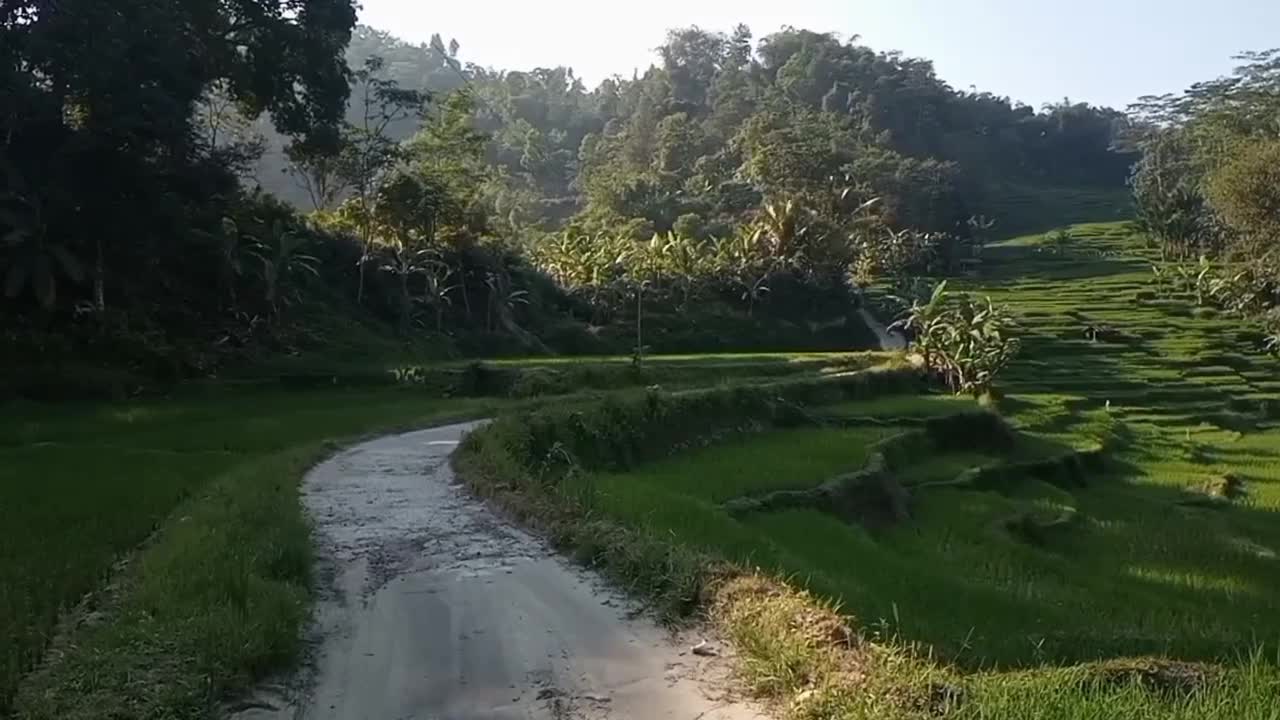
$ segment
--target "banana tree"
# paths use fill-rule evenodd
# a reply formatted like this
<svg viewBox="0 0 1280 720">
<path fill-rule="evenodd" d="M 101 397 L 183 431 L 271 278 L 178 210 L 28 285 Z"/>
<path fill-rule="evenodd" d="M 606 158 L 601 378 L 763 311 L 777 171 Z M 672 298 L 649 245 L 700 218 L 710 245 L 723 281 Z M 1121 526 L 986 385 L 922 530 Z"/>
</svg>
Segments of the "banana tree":
<svg viewBox="0 0 1280 720">
<path fill-rule="evenodd" d="M 256 259 L 260 257 L 259 251 L 261 243 L 252 240 L 248 245 L 242 242 L 242 236 L 237 224 L 232 218 L 224 217 L 221 222 L 219 233 L 212 238 L 217 244 L 219 256 L 219 280 L 222 293 L 225 297 L 229 308 L 234 314 L 238 305 L 238 284 L 245 271 L 245 258 Z"/>
<path fill-rule="evenodd" d="M 453 270 L 441 261 L 436 261 L 429 264 L 423 272 L 424 282 L 424 293 L 420 301 L 431 308 L 434 314 L 436 332 L 443 332 L 443 320 L 445 308 L 453 303 L 451 295 L 459 286 L 447 284 L 449 280 L 453 275 Z"/>
<path fill-rule="evenodd" d="M 953 392 L 971 394 L 978 397 L 989 391 L 995 379 L 1012 361 L 1020 350 L 1020 341 L 1011 334 L 1017 327 L 1006 308 L 995 306 L 989 297 L 980 302 L 966 296 L 949 305 L 935 327 L 937 356 Z"/>
<path fill-rule="evenodd" d="M 389 273 L 396 277 L 399 294 L 400 332 L 407 336 L 410 326 L 414 302 L 410 285 L 412 277 L 419 274 L 427 274 L 434 263 L 438 262 L 433 251 L 424 249 L 416 250 L 405 246 L 402 242 L 385 246 L 386 258 L 379 267 L 380 271 Z"/>
<path fill-rule="evenodd" d="M 278 315 L 283 287 L 294 277 L 300 275 L 318 276 L 319 259 L 303 252 L 309 242 L 308 238 L 286 227 L 282 220 L 276 220 L 272 224 L 268 241 L 255 240 L 251 242 L 247 251 L 259 261 L 261 277 L 264 289 L 264 300 L 273 315 Z"/>
<path fill-rule="evenodd" d="M 661 252 L 663 266 L 667 275 L 675 286 L 680 296 L 680 309 L 686 308 L 697 289 L 706 265 L 705 258 L 709 255 L 706 244 L 693 238 L 681 236 L 672 233 L 667 236 Z"/>
<path fill-rule="evenodd" d="M 896 329 L 902 331 L 910 343 L 919 347 L 923 359 L 925 372 L 931 375 L 934 370 L 934 352 L 940 329 L 945 321 L 948 298 L 946 281 L 942 281 L 934 287 L 927 301 L 922 302 L 919 297 L 912 298 L 910 305 L 896 321 L 889 326 L 890 330 Z"/>
<path fill-rule="evenodd" d="M 1064 255 L 1069 250 L 1074 239 L 1070 230 L 1065 228 L 1061 228 L 1048 232 L 1044 237 L 1044 246 L 1051 252 L 1056 255 Z"/>
<path fill-rule="evenodd" d="M 983 215 L 969 217 L 966 223 L 970 231 L 970 241 L 971 255 L 974 259 L 981 257 L 986 245 L 990 238 L 993 230 L 997 224 L 997 220 Z"/>
<path fill-rule="evenodd" d="M 1171 280 L 1171 286 L 1176 293 L 1193 293 L 1196 287 L 1197 267 L 1183 263 L 1173 265 L 1173 270 L 1170 276 Z"/>
<path fill-rule="evenodd" d="M 754 309 L 759 300 L 769 293 L 770 289 L 766 284 L 776 268 L 776 259 L 769 253 L 766 236 L 759 228 L 742 228 L 736 233 L 715 244 L 715 265 L 719 275 L 729 277 L 741 291 L 741 299 L 747 303 L 748 317 L 754 316 Z"/>
<path fill-rule="evenodd" d="M 0 247 L 3 251 L 4 277 L 4 296 L 9 299 L 15 299 L 29 289 L 42 308 L 50 311 L 56 304 L 60 279 L 65 279 L 77 284 L 84 281 L 84 272 L 80 263 L 65 245 L 48 239 L 38 207 L 26 202 L 11 203 L 14 209 L 0 207 Z"/>
<path fill-rule="evenodd" d="M 1209 284 L 1208 293 L 1212 300 L 1229 312 L 1247 317 L 1259 307 L 1264 287 L 1256 282 L 1251 272 L 1244 270 L 1233 274 L 1212 279 Z"/>
<path fill-rule="evenodd" d="M 1200 255 L 1193 286 L 1197 305 L 1205 305 L 1212 294 L 1212 288 L 1217 279 L 1212 261 L 1205 255 Z"/>
<path fill-rule="evenodd" d="M 1264 318 L 1264 323 L 1269 334 L 1264 338 L 1264 349 L 1269 352 L 1280 356 L 1280 308 L 1273 308 Z"/>
<path fill-rule="evenodd" d="M 636 367 L 642 367 L 645 350 L 643 338 L 644 314 L 644 301 L 646 293 L 651 289 L 660 288 L 663 278 L 667 271 L 666 256 L 670 244 L 674 239 L 673 235 L 663 236 L 655 234 L 648 243 L 641 244 L 632 256 L 625 275 L 621 280 L 624 293 L 633 293 L 635 300 L 635 342 L 633 360 Z"/>
<path fill-rule="evenodd" d="M 787 258 L 795 256 L 802 250 L 801 245 L 809 232 L 809 227 L 806 223 L 805 211 L 795 200 L 789 199 L 783 201 L 766 203 L 757 218 L 755 230 L 768 240 L 770 253 L 776 258 Z"/>
<path fill-rule="evenodd" d="M 529 304 L 529 291 L 512 287 L 511 276 L 504 271 L 487 273 L 485 281 L 489 289 L 489 296 L 487 318 L 487 329 L 492 333 L 496 328 L 495 320 L 499 321 L 504 325 L 510 327 L 514 325 L 513 314 L 516 306 Z"/>
</svg>

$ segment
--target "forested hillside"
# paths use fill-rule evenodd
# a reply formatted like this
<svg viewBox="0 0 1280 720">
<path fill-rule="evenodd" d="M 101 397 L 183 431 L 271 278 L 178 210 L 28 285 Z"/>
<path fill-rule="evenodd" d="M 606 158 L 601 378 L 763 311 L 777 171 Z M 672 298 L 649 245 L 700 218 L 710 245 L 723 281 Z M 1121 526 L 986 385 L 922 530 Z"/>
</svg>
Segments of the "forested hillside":
<svg viewBox="0 0 1280 720">
<path fill-rule="evenodd" d="M 1066 101 L 1038 110 L 988 92 L 955 90 L 937 77 L 929 61 L 883 52 L 827 34 L 788 28 L 755 41 L 751 29 L 741 25 L 728 35 L 692 27 L 672 31 L 656 52 L 655 63 L 642 76 L 609 79 L 591 89 L 568 68 L 490 69 L 481 58 L 463 60 L 457 43 L 408 44 L 378 29 L 358 27 L 346 55 L 351 68 L 361 68 L 371 56 L 386 61 L 379 74 L 403 88 L 443 95 L 460 90 L 470 95 L 477 128 L 488 137 L 485 197 L 510 231 L 559 227 L 572 217 L 576 228 L 613 230 L 621 219 L 639 237 L 678 228 L 701 235 L 722 234 L 774 194 L 820 196 L 836 187 L 886 199 L 895 225 L 951 231 L 974 214 L 1000 215 L 1006 194 L 1030 187 L 1122 190 L 1134 155 L 1116 150 L 1116 139 L 1129 125 L 1123 112 Z M 314 206 L 280 152 L 266 157 L 254 177 L 272 192 L 308 209 Z M 359 123 L 361 88 L 356 88 L 347 118 Z M 410 122 L 390 127 L 391 136 L 405 138 L 415 129 Z M 1039 218 L 1042 227 L 1060 219 Z"/>
<path fill-rule="evenodd" d="M 698 717 L 737 711 L 711 703 L 748 695 L 778 717 L 927 720 L 1280 720 L 1280 523 L 1280 50 L 1246 55 L 1235 73 L 1119 111 L 1066 101 L 1040 109 L 943 81 L 929 63 L 812 30 L 671 30 L 644 71 L 590 85 L 568 68 L 492 68 L 443 34 L 420 46 L 358 24 L 358 0 L 0 0 L 0 528 L 0 717 L 45 720 L 240 717 L 500 717 L 515 714 Z M 654 616 L 713 624 L 673 636 L 650 624 Z M 1132 31 L 1149 30 L 1150 16 L 1086 18 Z M 1006 42 L 965 50 L 1019 63 Z M 1004 36 L 1064 33 L 1005 21 Z M 564 21 L 551 0 L 535 5 L 539 24 Z M 474 422 L 367 442 L 370 437 L 465 420 Z M 1080 52 L 1075 43 L 1043 50 L 1060 63 Z M 473 20 L 499 24 L 505 17 L 476 3 Z M 547 43 L 547 29 L 530 22 L 521 40 Z M 593 577 L 638 596 L 625 602 Z M 552 549 L 587 566 L 570 571 Z"/>
<path fill-rule="evenodd" d="M 1008 232 L 1126 214 L 1125 177 L 1135 156 L 1115 149 L 1128 120 L 1119 112 L 1066 102 L 1038 111 L 987 93 L 955 91 L 935 75 L 931 64 L 807 30 L 786 29 L 756 40 L 745 26 L 725 34 L 690 28 L 671 31 L 647 72 L 587 87 L 569 68 L 506 70 L 463 61 L 457 42 L 410 45 L 380 31 L 358 26 L 349 2 L 309 3 L 300 15 L 289 2 L 249 0 L 208 13 L 195 1 L 160 10 L 143 3 L 48 7 L 35 1 L 4 5 L 4 106 L 24 110 L 3 115 L 4 348 L 0 355 L 14 385 L 77 394 L 62 378 L 93 376 L 83 365 L 123 369 L 133 376 L 181 379 L 288 356 L 438 358 L 502 354 L 856 348 L 874 343 L 855 311 L 861 285 L 906 279 L 912 272 L 973 266 L 994 228 Z M 118 43 L 82 43 L 100 29 Z"/>
<path fill-rule="evenodd" d="M 1210 313 L 1219 310 L 1259 323 L 1267 330 L 1265 343 L 1272 352 L 1280 349 L 1280 156 L 1280 49 L 1239 56 L 1240 65 L 1231 76 L 1200 83 L 1181 93 L 1145 98 L 1136 108 L 1141 130 L 1136 136 L 1141 153 L 1132 181 L 1140 226 L 1160 248 L 1163 264 L 1153 267 L 1156 283 L 1169 293 L 1187 292 Z"/>
</svg>

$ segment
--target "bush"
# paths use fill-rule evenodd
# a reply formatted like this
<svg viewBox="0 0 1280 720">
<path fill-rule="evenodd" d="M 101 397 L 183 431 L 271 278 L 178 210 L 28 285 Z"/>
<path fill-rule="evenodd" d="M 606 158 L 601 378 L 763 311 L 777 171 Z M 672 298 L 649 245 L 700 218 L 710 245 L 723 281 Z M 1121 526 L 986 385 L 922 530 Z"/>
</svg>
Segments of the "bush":
<svg viewBox="0 0 1280 720">
<path fill-rule="evenodd" d="M 1224 222 L 1243 236 L 1258 239 L 1273 238 L 1280 234 L 1280 139 L 1247 145 L 1236 152 L 1220 167 L 1210 175 L 1206 183 L 1208 199 Z"/>
<path fill-rule="evenodd" d="M 572 458 L 572 465 L 589 470 L 628 468 L 641 460 L 664 456 L 675 450 L 733 433 L 771 426 L 789 426 L 810 421 L 801 404 L 825 404 L 886 394 L 919 390 L 922 380 L 912 368 L 896 368 L 865 371 L 831 378 L 788 380 L 766 385 L 727 387 L 676 394 L 653 391 L 639 398 L 625 399 L 612 398 L 586 409 L 549 408 L 503 417 L 468 437 L 460 449 L 460 463 L 503 466 L 504 472 L 472 474 L 469 479 L 482 491 L 491 492 L 504 487 L 525 489 L 532 480 L 548 480 L 547 467 L 556 458 Z"/>
</svg>

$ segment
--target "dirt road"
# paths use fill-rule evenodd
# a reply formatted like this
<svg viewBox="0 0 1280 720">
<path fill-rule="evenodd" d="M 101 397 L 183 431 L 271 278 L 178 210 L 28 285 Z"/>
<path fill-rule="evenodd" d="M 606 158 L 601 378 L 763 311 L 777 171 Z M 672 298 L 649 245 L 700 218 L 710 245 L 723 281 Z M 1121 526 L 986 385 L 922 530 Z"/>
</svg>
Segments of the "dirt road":
<svg viewBox="0 0 1280 720">
<path fill-rule="evenodd" d="M 566 564 L 534 537 L 513 527 L 456 485 L 447 458 L 472 425 L 455 425 L 377 440 L 350 449 L 311 470 L 304 482 L 304 502 L 315 523 L 323 586 L 313 633 L 314 650 L 309 669 L 285 690 L 257 696 L 234 714 L 237 720 L 296 718 L 316 720 L 623 719 L 738 720 L 761 717 L 751 706 L 724 700 L 725 660 L 689 653 L 694 637 L 673 638 L 590 574 Z"/>
</svg>

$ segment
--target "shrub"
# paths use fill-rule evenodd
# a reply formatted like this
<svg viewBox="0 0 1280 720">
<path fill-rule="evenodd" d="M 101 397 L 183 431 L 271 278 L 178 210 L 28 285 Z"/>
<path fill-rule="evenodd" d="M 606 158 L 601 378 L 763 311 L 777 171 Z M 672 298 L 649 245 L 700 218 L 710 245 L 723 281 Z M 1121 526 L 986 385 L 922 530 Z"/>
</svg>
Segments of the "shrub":
<svg viewBox="0 0 1280 720">
<path fill-rule="evenodd" d="M 953 391 L 980 397 L 990 392 L 995 379 L 1008 365 L 1020 350 L 1020 341 L 1009 334 L 1016 328 L 1008 309 L 994 305 L 989 297 L 982 303 L 966 295 L 950 295 L 944 281 L 934 289 L 927 303 L 915 302 L 895 325 L 911 332 L 913 344 L 923 351 L 925 372 L 940 375 Z"/>
<path fill-rule="evenodd" d="M 503 458 L 503 465 L 524 470 L 475 479 L 481 490 L 525 486 L 531 478 L 529 469 L 543 467 L 548 457 L 564 452 L 585 470 L 624 469 L 641 460 L 662 456 L 693 443 L 702 443 L 728 434 L 768 426 L 786 426 L 810 422 L 800 405 L 835 403 L 847 400 L 920 389 L 920 376 L 911 368 L 885 368 L 826 378 L 788 380 L 766 385 L 726 387 L 675 394 L 652 390 L 639 398 L 611 398 L 587 408 L 548 408 L 503 417 L 470 436 L 461 446 L 461 457 Z"/>
</svg>

